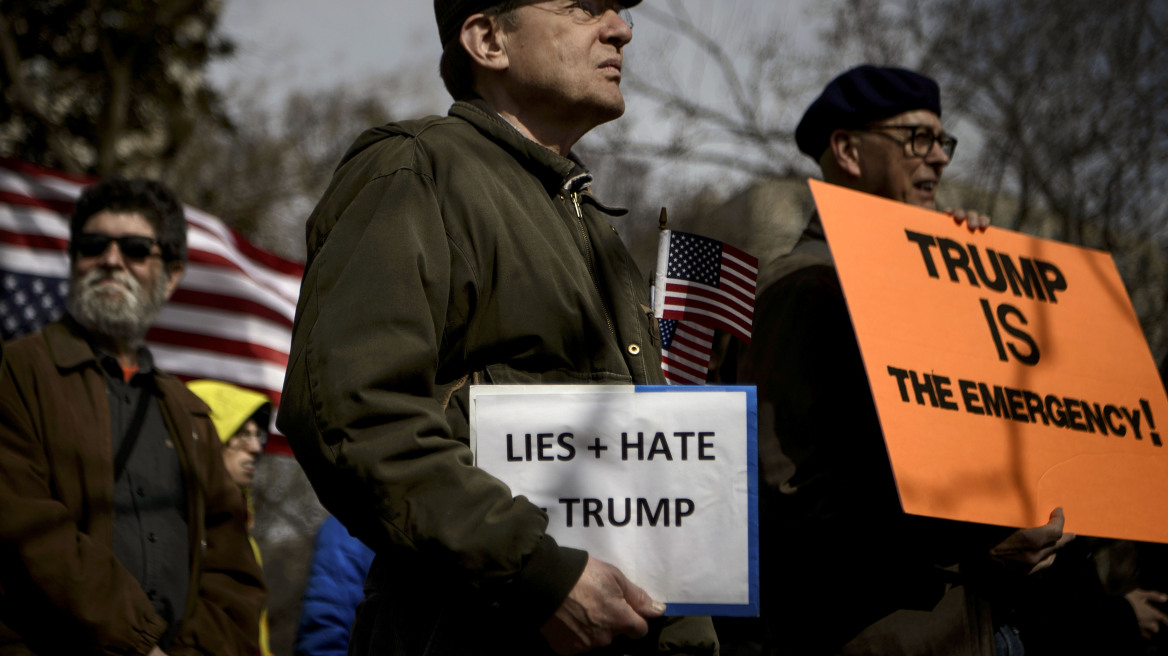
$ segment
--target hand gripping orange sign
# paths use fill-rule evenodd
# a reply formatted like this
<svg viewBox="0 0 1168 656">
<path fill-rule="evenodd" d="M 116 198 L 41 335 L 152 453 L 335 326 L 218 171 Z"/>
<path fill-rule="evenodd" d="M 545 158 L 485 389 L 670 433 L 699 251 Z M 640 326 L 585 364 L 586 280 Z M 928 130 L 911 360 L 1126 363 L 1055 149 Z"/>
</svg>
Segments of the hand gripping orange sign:
<svg viewBox="0 0 1168 656">
<path fill-rule="evenodd" d="M 1109 254 L 991 227 L 983 233 L 971 233 L 948 216 L 812 180 L 811 185 L 859 342 L 904 509 L 913 514 L 1019 527 L 1043 525 L 1053 507 L 1063 506 L 1071 533 L 1168 543 L 1168 430 L 1168 400 L 1133 308 Z"/>
</svg>

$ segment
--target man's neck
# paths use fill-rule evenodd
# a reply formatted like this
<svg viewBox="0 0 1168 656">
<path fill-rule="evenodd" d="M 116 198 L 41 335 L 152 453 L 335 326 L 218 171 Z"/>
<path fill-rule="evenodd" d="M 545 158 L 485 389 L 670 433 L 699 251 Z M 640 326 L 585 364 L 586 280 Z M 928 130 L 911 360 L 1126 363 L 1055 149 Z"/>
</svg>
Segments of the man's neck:
<svg viewBox="0 0 1168 656">
<path fill-rule="evenodd" d="M 545 124 L 529 120 L 525 121 L 521 117 L 499 111 L 500 116 L 506 120 L 527 138 L 549 149 L 565 158 L 580 138 L 585 134 L 586 130 L 581 131 L 577 134 L 568 135 L 562 130 L 552 128 Z"/>
<path fill-rule="evenodd" d="M 570 112 L 545 111 L 539 104 L 517 102 L 508 94 L 501 91 L 494 93 L 488 92 L 482 94 L 482 99 L 486 104 L 524 136 L 532 141 L 545 147 L 561 156 L 566 157 L 577 141 L 594 126 L 581 124 L 574 118 L 569 124 L 562 121 Z"/>
<path fill-rule="evenodd" d="M 126 341 L 114 339 L 104 335 L 93 335 L 94 344 L 103 350 L 114 356 L 123 371 L 132 369 L 136 370 L 139 366 L 139 350 L 143 343 L 141 339 L 130 340 Z"/>
</svg>

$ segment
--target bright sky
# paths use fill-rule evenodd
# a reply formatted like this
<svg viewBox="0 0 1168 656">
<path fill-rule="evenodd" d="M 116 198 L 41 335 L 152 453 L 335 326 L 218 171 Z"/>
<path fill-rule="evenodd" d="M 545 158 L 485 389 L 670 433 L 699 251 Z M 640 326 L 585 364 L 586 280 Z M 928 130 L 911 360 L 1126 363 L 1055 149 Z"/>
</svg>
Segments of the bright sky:
<svg viewBox="0 0 1168 656">
<path fill-rule="evenodd" d="M 342 81 L 357 83 L 399 69 L 420 66 L 432 68 L 434 84 L 438 86 L 437 63 L 441 52 L 431 1 L 420 0 L 226 0 L 221 27 L 237 43 L 237 56 L 211 66 L 212 81 L 224 88 L 236 83 L 247 89 L 264 87 L 271 98 L 280 98 L 293 89 L 328 88 Z M 813 0 L 782 1 L 768 0 L 648 0 L 660 8 L 682 7 L 713 38 L 735 45 L 744 44 L 743 26 L 774 26 L 773 31 L 757 29 L 758 35 L 805 40 L 815 36 L 802 17 Z M 635 67 L 638 55 L 668 59 L 693 79 L 700 78 L 705 68 L 695 52 L 649 20 L 639 20 L 634 8 L 635 38 L 629 49 L 630 64 Z"/>
<path fill-rule="evenodd" d="M 296 88 L 326 88 L 343 81 L 359 82 L 399 67 L 434 61 L 435 80 L 440 49 L 431 4 L 422 0 L 228 0 L 221 18 L 223 31 L 237 42 L 237 54 L 231 60 L 215 64 L 211 70 L 212 79 L 219 85 L 238 83 L 246 86 L 263 85 L 277 98 Z M 403 9 L 407 1 L 411 7 Z"/>
<path fill-rule="evenodd" d="M 279 107 L 289 91 L 330 89 L 341 83 L 355 85 L 384 84 L 388 74 L 407 73 L 412 79 L 382 90 L 394 94 L 395 106 L 411 114 L 444 113 L 450 102 L 437 73 L 440 50 L 431 0 L 225 0 L 221 29 L 237 43 L 237 55 L 210 68 L 211 81 L 229 95 L 260 93 L 270 108 Z M 755 106 L 771 129 L 792 130 L 803 109 L 826 82 L 820 69 L 836 65 L 818 51 L 824 16 L 843 0 L 645 0 L 642 6 L 633 8 L 634 40 L 626 50 L 626 82 L 638 78 L 671 88 L 721 111 L 729 107 L 727 87 L 710 56 L 648 16 L 649 8 L 686 15 L 703 33 L 734 56 L 739 75 L 748 81 L 754 72 L 749 70 L 750 55 L 761 47 L 776 48 L 784 82 L 798 81 L 797 89 Z M 647 100 L 627 91 L 628 109 L 624 118 L 604 130 L 626 129 L 641 140 L 666 141 L 670 130 L 693 129 L 661 120 L 660 110 Z M 718 149 L 732 157 L 738 152 L 722 133 L 691 133 L 691 138 L 706 139 L 707 149 Z M 717 169 L 686 169 L 704 180 L 706 175 L 742 177 Z"/>
</svg>

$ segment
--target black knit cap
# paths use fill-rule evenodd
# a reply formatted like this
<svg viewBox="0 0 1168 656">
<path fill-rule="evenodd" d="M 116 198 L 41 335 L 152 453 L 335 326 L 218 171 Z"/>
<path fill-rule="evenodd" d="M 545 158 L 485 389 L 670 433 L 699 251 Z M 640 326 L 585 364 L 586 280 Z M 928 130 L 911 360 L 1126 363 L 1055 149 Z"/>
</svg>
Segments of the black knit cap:
<svg viewBox="0 0 1168 656">
<path fill-rule="evenodd" d="M 443 47 L 458 35 L 462 25 L 467 17 L 497 5 L 502 4 L 503 0 L 434 0 L 434 8 L 441 41 Z M 642 0 L 627 0 L 621 3 L 626 9 L 639 4 Z"/>
<path fill-rule="evenodd" d="M 796 143 L 801 151 L 817 161 L 829 144 L 830 135 L 837 129 L 858 129 L 877 121 L 905 112 L 924 109 L 941 116 L 940 92 L 937 83 L 932 79 L 910 70 L 862 65 L 849 70 L 832 80 L 806 111 L 795 131 Z"/>
</svg>

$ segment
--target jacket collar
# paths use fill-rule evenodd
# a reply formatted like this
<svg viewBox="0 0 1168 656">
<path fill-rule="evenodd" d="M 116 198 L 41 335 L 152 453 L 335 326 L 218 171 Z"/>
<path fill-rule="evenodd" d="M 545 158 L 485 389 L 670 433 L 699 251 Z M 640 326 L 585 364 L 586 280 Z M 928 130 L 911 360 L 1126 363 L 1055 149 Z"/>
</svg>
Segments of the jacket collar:
<svg viewBox="0 0 1168 656">
<path fill-rule="evenodd" d="M 91 363 L 96 364 L 96 357 L 88 341 L 88 332 L 67 313 L 60 321 L 47 325 L 44 330 L 44 336 L 49 348 L 50 355 L 57 368 L 63 370 L 72 370 Z"/>
<path fill-rule="evenodd" d="M 809 241 L 825 241 L 825 232 L 821 220 L 817 211 L 812 214 L 806 227 L 799 239 L 799 243 L 803 243 Z"/>
<path fill-rule="evenodd" d="M 832 256 L 825 236 L 825 232 L 817 210 L 811 216 L 807 226 L 796 244 L 791 251 L 792 255 L 802 254 L 817 260 L 823 264 L 834 266 L 834 260 Z"/>
<path fill-rule="evenodd" d="M 592 181 L 592 176 L 571 152 L 568 157 L 561 156 L 549 149 L 527 138 L 503 118 L 483 100 L 476 99 L 468 101 L 458 101 L 451 107 L 449 115 L 465 120 L 490 139 L 506 149 L 527 169 L 534 173 L 551 194 L 563 190 L 573 194 L 586 190 Z"/>
<path fill-rule="evenodd" d="M 69 315 L 65 314 L 62 319 L 45 327 L 44 336 L 49 348 L 50 355 L 55 365 L 59 370 L 66 371 L 89 365 L 99 366 L 96 349 L 90 342 L 88 331 Z M 147 348 L 141 347 L 139 351 L 139 372 L 144 373 L 160 374 L 154 367 L 152 356 Z"/>
</svg>

